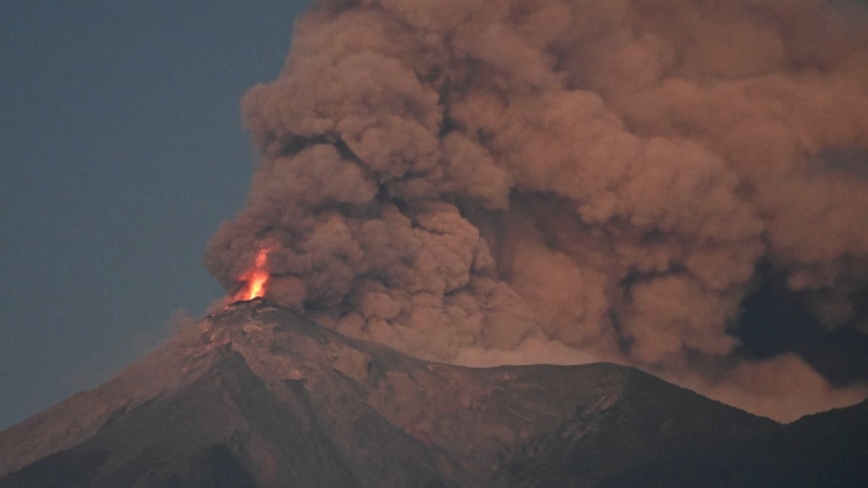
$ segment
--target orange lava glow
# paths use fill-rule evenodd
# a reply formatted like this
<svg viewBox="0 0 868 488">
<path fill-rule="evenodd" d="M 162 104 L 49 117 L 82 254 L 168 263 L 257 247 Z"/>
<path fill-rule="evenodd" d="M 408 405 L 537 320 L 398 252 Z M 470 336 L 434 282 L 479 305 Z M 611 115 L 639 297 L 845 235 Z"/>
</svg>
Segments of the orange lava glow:
<svg viewBox="0 0 868 488">
<path fill-rule="evenodd" d="M 269 276 L 268 272 L 265 268 L 268 250 L 266 249 L 260 249 L 255 260 L 254 268 L 244 275 L 243 279 L 247 282 L 235 296 L 235 300 L 250 300 L 264 296 L 266 286 Z"/>
</svg>

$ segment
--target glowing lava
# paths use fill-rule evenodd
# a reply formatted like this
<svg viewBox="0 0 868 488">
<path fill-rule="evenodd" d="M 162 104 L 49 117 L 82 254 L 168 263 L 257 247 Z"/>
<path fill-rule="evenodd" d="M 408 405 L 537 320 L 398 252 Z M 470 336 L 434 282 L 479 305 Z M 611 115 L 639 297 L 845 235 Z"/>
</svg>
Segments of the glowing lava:
<svg viewBox="0 0 868 488">
<path fill-rule="evenodd" d="M 254 268 L 243 276 L 247 284 L 235 295 L 235 300 L 251 300 L 258 297 L 262 297 L 265 292 L 265 286 L 268 280 L 269 276 L 268 272 L 265 267 L 268 251 L 267 249 L 260 249 L 255 259 Z"/>
</svg>

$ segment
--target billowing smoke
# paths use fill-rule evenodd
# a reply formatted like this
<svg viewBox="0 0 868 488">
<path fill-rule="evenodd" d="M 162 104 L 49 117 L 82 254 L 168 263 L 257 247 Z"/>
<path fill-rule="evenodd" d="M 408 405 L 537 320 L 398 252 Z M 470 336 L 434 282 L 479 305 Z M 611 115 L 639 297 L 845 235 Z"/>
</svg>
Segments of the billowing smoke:
<svg viewBox="0 0 868 488">
<path fill-rule="evenodd" d="M 324 0 L 299 22 L 287 62 L 277 81 L 252 88 L 243 100 L 244 121 L 261 156 L 246 207 L 216 233 L 204 257 L 209 270 L 233 293 L 260 249 L 268 248 L 269 300 L 307 311 L 343 333 L 379 341 L 418 356 L 470 364 L 607 359 L 633 364 L 728 397 L 778 391 L 768 384 L 799 384 L 801 398 L 816 395 L 853 401 L 852 390 L 839 395 L 797 355 L 784 354 L 765 362 L 742 355 L 738 331 L 746 299 L 762 287 L 761 267 L 778 276 L 825 330 L 865 330 L 865 292 L 868 281 L 868 33 L 865 8 L 849 1 L 803 0 Z"/>
</svg>

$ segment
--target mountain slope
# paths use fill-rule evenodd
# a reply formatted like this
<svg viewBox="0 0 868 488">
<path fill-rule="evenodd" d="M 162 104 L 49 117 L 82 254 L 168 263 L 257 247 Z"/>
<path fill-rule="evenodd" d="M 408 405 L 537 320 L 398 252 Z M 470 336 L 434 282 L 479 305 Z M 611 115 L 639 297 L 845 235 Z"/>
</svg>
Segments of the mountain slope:
<svg viewBox="0 0 868 488">
<path fill-rule="evenodd" d="M 854 406 L 805 417 L 791 424 L 778 427 L 756 435 L 744 442 L 727 441 L 714 446 L 698 446 L 695 450 L 624 470 L 600 486 L 610 487 L 659 487 L 684 486 L 723 487 L 855 487 L 868 486 L 868 401 Z"/>
<path fill-rule="evenodd" d="M 464 486 L 597 486 L 630 482 L 648 476 L 673 476 L 668 467 L 690 456 L 746 444 L 746 440 L 769 439 L 789 429 L 708 399 L 631 368 L 602 363 L 582 366 L 533 366 L 472 369 L 413 359 L 381 345 L 344 337 L 293 312 L 261 300 L 238 303 L 206 319 L 97 390 L 78 395 L 0 435 L 0 463 L 7 475 L 0 479 L 0 487 L 39 486 L 76 487 L 143 486 Z"/>
</svg>

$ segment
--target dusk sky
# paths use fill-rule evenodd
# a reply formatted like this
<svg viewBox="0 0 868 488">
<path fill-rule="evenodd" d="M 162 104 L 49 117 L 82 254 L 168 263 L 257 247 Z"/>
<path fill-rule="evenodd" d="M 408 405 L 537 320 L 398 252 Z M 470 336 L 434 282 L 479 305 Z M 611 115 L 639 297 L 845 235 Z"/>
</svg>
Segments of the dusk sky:
<svg viewBox="0 0 868 488">
<path fill-rule="evenodd" d="M 195 2 L 121 2 L 104 0 L 71 4 L 39 0 L 24 2 L 3 2 L 0 12 L 0 156 L 4 176 L 0 181 L 0 311 L 0 393 L 0 429 L 6 428 L 80 390 L 93 388 L 165 336 L 169 318 L 182 308 L 195 317 L 224 292 L 201 264 L 204 246 L 221 221 L 234 215 L 243 201 L 254 164 L 253 151 L 240 123 L 239 102 L 247 87 L 276 78 L 288 50 L 294 17 L 307 8 L 309 1 Z"/>
</svg>

